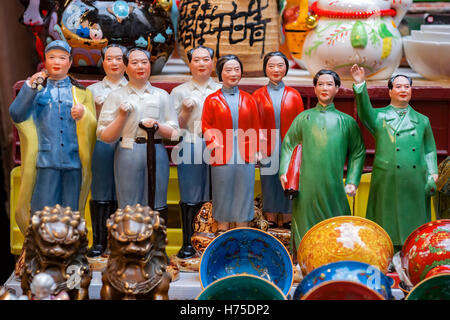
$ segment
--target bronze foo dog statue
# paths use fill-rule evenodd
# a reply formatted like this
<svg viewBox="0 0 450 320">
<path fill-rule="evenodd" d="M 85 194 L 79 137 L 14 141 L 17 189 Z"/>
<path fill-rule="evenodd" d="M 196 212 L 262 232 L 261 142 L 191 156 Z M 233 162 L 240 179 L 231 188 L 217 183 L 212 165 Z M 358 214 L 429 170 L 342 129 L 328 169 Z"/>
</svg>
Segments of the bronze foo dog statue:
<svg viewBox="0 0 450 320">
<path fill-rule="evenodd" d="M 119 209 L 107 220 L 108 238 L 108 245 L 110 252 L 108 263 L 102 275 L 101 299 L 108 300 L 130 299 L 143 300 L 167 300 L 171 276 L 165 271 L 168 262 L 165 253 L 165 247 L 167 242 L 165 221 L 159 215 L 158 211 L 151 211 L 150 207 L 137 205 L 135 206 L 126 206 L 123 210 Z"/>
<path fill-rule="evenodd" d="M 52 276 L 56 284 L 55 296 L 63 291 L 67 292 L 71 300 L 85 300 L 89 299 L 88 290 L 92 276 L 86 256 L 88 244 L 86 224 L 77 211 L 73 212 L 70 207 L 63 208 L 59 205 L 52 207 L 44 207 L 42 211 L 36 211 L 31 219 L 31 223 L 27 230 L 24 243 L 25 257 L 24 269 L 21 275 L 21 286 L 24 294 L 31 298 L 31 291 L 30 287 L 35 275 L 44 272 Z"/>
</svg>

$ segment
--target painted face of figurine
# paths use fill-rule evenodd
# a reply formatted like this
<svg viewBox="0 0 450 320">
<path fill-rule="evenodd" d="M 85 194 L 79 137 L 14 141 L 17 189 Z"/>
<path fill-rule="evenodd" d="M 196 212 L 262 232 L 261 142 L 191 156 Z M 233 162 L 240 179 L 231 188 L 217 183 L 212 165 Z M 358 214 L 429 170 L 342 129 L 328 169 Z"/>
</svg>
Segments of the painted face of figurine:
<svg viewBox="0 0 450 320">
<path fill-rule="evenodd" d="M 411 86 L 408 79 L 404 77 L 400 76 L 393 81 L 393 87 L 390 91 L 389 89 L 389 93 L 391 100 L 391 104 L 395 105 L 393 106 L 398 106 L 405 107 L 407 106 L 411 98 L 412 91 Z"/>
<path fill-rule="evenodd" d="M 48 72 L 50 79 L 56 80 L 60 80 L 65 78 L 71 66 L 72 62 L 71 58 L 69 53 L 63 50 L 59 49 L 54 49 L 48 51 L 45 55 L 45 67 Z"/>
<path fill-rule="evenodd" d="M 149 60 L 144 52 L 137 50 L 130 53 L 128 60 L 129 60 L 128 65 L 126 68 L 126 72 L 129 77 L 131 82 L 135 82 L 144 83 L 148 80 L 151 72 L 151 65 Z"/>
<path fill-rule="evenodd" d="M 278 56 L 272 56 L 268 61 L 266 67 L 266 74 L 270 81 L 276 84 L 277 84 L 282 81 L 282 80 L 286 73 L 286 66 L 285 62 L 283 58 Z"/>
<path fill-rule="evenodd" d="M 235 86 L 238 85 L 242 75 L 242 73 L 239 62 L 235 60 L 229 60 L 224 64 L 221 76 L 222 76 L 223 86 L 227 88 L 230 88 Z"/>
<path fill-rule="evenodd" d="M 318 78 L 316 86 L 315 85 L 314 90 L 320 104 L 325 106 L 333 102 L 335 96 L 338 92 L 339 91 L 339 87 L 335 85 L 334 78 L 329 74 L 323 74 Z"/>
<path fill-rule="evenodd" d="M 123 77 L 126 67 L 123 61 L 123 55 L 122 50 L 118 47 L 109 47 L 105 53 L 103 64 L 103 67 L 108 77 L 119 80 Z"/>
<path fill-rule="evenodd" d="M 213 69 L 213 60 L 207 50 L 202 48 L 198 48 L 193 52 L 191 61 L 189 65 L 192 76 L 194 81 L 203 82 L 209 79 Z"/>
</svg>

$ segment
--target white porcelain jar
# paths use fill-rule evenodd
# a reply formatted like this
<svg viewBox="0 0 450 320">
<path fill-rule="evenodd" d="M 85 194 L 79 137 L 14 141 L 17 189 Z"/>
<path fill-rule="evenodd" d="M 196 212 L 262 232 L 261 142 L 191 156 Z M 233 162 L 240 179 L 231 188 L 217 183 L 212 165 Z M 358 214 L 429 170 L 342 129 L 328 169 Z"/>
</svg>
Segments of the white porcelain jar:
<svg viewBox="0 0 450 320">
<path fill-rule="evenodd" d="M 351 79 L 350 68 L 355 63 L 365 68 L 368 79 L 388 79 L 399 65 L 402 55 L 402 39 L 397 27 L 411 5 L 413 0 L 319 0 L 312 3 L 310 11 L 318 15 L 318 22 L 315 28 L 309 31 L 302 48 L 302 60 L 309 72 L 313 75 L 321 69 L 331 69 L 335 71 L 344 79 Z"/>
</svg>

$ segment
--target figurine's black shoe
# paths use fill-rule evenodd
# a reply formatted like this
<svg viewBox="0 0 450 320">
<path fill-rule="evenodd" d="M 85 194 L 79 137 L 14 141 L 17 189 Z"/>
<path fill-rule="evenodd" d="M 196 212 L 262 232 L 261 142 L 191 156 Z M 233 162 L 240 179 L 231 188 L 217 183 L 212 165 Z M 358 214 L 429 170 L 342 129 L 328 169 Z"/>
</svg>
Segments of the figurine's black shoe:
<svg viewBox="0 0 450 320">
<path fill-rule="evenodd" d="M 92 258 L 97 257 L 103 254 L 104 250 L 104 247 L 100 244 L 96 244 L 91 247 L 86 255 L 88 256 L 86 257 Z"/>
<path fill-rule="evenodd" d="M 196 255 L 196 251 L 192 245 L 188 245 L 182 247 L 177 254 L 177 257 L 183 259 L 185 259 L 193 257 Z"/>
</svg>

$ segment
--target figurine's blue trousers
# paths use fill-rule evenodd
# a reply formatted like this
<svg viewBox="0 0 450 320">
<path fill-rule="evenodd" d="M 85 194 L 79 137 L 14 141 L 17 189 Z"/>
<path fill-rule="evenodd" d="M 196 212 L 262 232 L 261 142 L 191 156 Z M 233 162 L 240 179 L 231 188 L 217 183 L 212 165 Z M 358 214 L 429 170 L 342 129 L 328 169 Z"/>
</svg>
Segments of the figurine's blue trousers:
<svg viewBox="0 0 450 320">
<path fill-rule="evenodd" d="M 52 206 L 59 204 L 64 207 L 70 206 L 73 211 L 78 211 L 80 189 L 81 189 L 81 169 L 71 169 L 63 170 L 44 168 L 37 168 L 36 181 L 31 202 L 31 212 L 34 213 L 36 211 L 41 210 L 46 206 Z"/>
<path fill-rule="evenodd" d="M 137 204 L 148 205 L 148 188 L 147 165 L 147 157 L 146 144 L 138 144 L 134 143 L 133 149 L 128 149 L 117 146 L 114 158 L 114 173 L 117 193 L 118 207 L 122 209 L 127 205 L 133 206 Z M 156 176 L 155 199 L 155 210 L 163 208 L 167 205 L 167 195 L 169 175 L 169 161 L 167 152 L 163 144 L 155 144 L 156 158 Z"/>
<path fill-rule="evenodd" d="M 112 201 L 116 200 L 114 176 L 114 154 L 116 143 L 108 144 L 98 140 L 97 139 L 92 158 L 92 173 L 91 196 L 92 200 L 97 201 Z"/>
<path fill-rule="evenodd" d="M 177 165 L 178 180 L 179 184 L 180 200 L 184 203 L 195 204 L 210 200 L 209 189 L 209 167 L 203 160 L 202 154 L 205 149 L 205 143 L 203 140 L 197 144 L 182 142 L 178 145 L 181 149 L 178 156 L 182 159 L 181 163 Z"/>
</svg>

